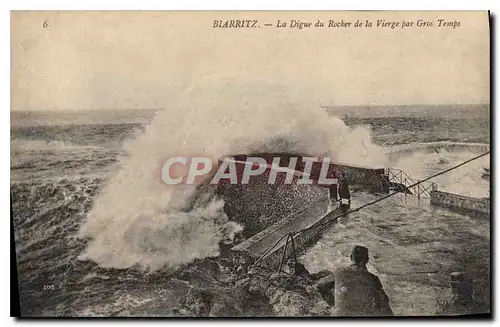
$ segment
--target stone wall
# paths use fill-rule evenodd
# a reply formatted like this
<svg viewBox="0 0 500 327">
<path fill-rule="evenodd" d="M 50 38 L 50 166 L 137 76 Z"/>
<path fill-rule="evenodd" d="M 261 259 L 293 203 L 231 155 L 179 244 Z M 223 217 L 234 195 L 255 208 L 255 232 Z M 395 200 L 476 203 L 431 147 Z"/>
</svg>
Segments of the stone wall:
<svg viewBox="0 0 500 327">
<path fill-rule="evenodd" d="M 291 215 L 314 203 L 328 197 L 328 190 L 324 188 L 311 185 L 286 184 L 278 185 L 268 185 L 267 181 L 257 182 L 247 185 L 228 185 L 224 187 L 219 187 L 218 194 L 225 200 L 225 211 L 230 219 L 244 225 L 244 229 L 243 233 L 246 238 L 252 236 Z"/>
<path fill-rule="evenodd" d="M 490 199 L 486 198 L 482 199 L 469 197 L 451 193 L 443 192 L 435 190 L 430 193 L 431 197 L 430 205 L 434 205 L 450 209 L 456 211 L 475 216 L 477 215 L 481 216 L 482 215 L 489 217 L 490 215 Z"/>
<path fill-rule="evenodd" d="M 343 213 L 340 209 L 336 209 L 327 215 L 322 217 L 313 224 L 310 229 L 294 237 L 295 249 L 297 258 L 304 253 L 308 248 L 319 240 L 323 231 L 336 221 L 337 217 Z M 274 248 L 262 261 L 261 265 L 265 266 L 270 269 L 277 269 L 281 262 L 285 245 L 285 239 L 280 245 Z M 293 252 L 292 245 L 289 241 L 285 257 L 288 259 L 293 258 Z"/>
<path fill-rule="evenodd" d="M 225 203 L 224 210 L 230 219 L 244 225 L 243 233 L 245 238 L 253 236 L 283 219 L 324 198 L 328 197 L 329 189 L 316 184 L 306 185 L 298 183 L 296 179 L 290 185 L 281 181 L 271 185 L 268 182 L 270 172 L 266 171 L 260 175 L 251 177 L 248 184 L 230 184 L 228 180 L 221 180 L 217 186 L 216 193 L 224 199 Z M 381 190 L 381 177 L 384 173 L 384 169 L 378 169 L 356 166 L 340 163 L 331 163 L 330 168 L 333 172 L 333 176 L 337 176 L 337 172 L 345 172 L 351 185 L 358 186 L 367 190 Z M 253 155 L 238 155 L 230 156 L 235 163 L 239 182 L 248 156 L 256 156 L 266 159 L 269 164 L 273 162 L 273 158 L 280 157 L 280 165 L 286 167 L 292 157 L 298 157 L 297 162 L 301 162 L 301 155 L 262 153 Z M 283 174 L 278 176 L 278 179 L 284 177 Z M 219 163 L 227 158 L 222 158 Z"/>
<path fill-rule="evenodd" d="M 314 224 L 326 214 L 329 206 L 329 198 L 325 196 L 310 206 L 306 206 L 292 214 L 285 217 L 281 220 L 241 243 L 233 247 L 232 251 L 240 252 L 244 252 L 250 255 L 256 260 L 261 256 L 280 239 L 283 235 L 303 229 Z M 285 239 L 283 239 L 274 249 L 271 253 L 273 253 L 285 245 Z"/>
<path fill-rule="evenodd" d="M 346 176 L 350 184 L 358 186 L 367 187 L 371 190 L 374 189 L 381 189 L 381 176 L 385 174 L 385 168 L 370 168 L 360 167 L 349 165 L 341 165 L 341 171 L 346 173 Z"/>
</svg>

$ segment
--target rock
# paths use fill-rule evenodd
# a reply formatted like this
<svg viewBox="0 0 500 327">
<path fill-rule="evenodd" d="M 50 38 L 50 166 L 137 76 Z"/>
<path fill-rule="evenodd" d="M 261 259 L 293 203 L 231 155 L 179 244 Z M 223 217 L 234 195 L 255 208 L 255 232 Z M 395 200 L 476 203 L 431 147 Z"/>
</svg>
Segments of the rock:
<svg viewBox="0 0 500 327">
<path fill-rule="evenodd" d="M 331 272 L 327 270 L 322 270 L 317 273 L 314 273 L 310 275 L 311 279 L 314 280 L 320 280 L 320 279 L 333 274 Z"/>
<path fill-rule="evenodd" d="M 236 281 L 235 286 L 236 289 L 248 289 L 248 287 L 250 283 L 250 278 L 244 278 L 244 279 Z"/>
<path fill-rule="evenodd" d="M 294 276 L 273 274 L 269 279 L 270 286 L 266 289 L 266 294 L 273 308 L 273 312 L 279 316 L 320 316 L 329 315 L 329 305 L 325 301 L 311 279 L 307 278 Z"/>
<path fill-rule="evenodd" d="M 223 257 L 229 257 L 231 254 L 231 249 L 234 245 L 232 240 L 226 239 L 219 242 L 219 248 L 220 256 Z"/>
<path fill-rule="evenodd" d="M 203 290 L 197 290 L 192 288 L 187 295 L 182 308 L 188 312 L 190 316 L 203 317 L 209 316 L 211 304 L 210 303 L 212 296 L 209 291 Z"/>
<path fill-rule="evenodd" d="M 248 292 L 253 295 L 257 295 L 257 294 L 261 295 L 265 295 L 267 288 L 268 290 L 269 284 L 269 280 L 262 275 L 256 275 L 251 277 L 249 283 L 248 288 Z"/>
<path fill-rule="evenodd" d="M 175 303 L 168 310 L 164 307 L 164 315 L 195 317 L 237 317 L 257 315 L 264 316 L 330 316 L 329 308 L 332 303 L 317 287 L 317 281 L 331 274 L 327 270 L 311 275 L 303 266 L 297 265 L 302 272 L 308 272 L 299 277 L 292 274 L 270 274 L 269 270 L 258 266 L 252 266 L 255 259 L 243 254 L 238 254 L 231 257 L 201 260 L 168 277 L 189 281 L 191 287 L 178 307 Z M 180 282 L 183 286 L 186 282 Z"/>
<path fill-rule="evenodd" d="M 216 294 L 212 299 L 210 312 L 209 317 L 240 317 L 243 315 L 243 311 L 241 308 L 241 299 L 236 299 L 230 295 L 233 294 L 227 294 L 221 293 L 223 294 Z"/>
<path fill-rule="evenodd" d="M 208 274 L 214 278 L 217 278 L 221 273 L 221 265 L 216 261 L 207 260 L 205 264 L 204 265 L 205 270 Z"/>
<path fill-rule="evenodd" d="M 273 307 L 273 311 L 279 316 L 308 316 L 310 311 L 308 307 L 309 305 L 307 298 L 295 292 L 289 291 L 278 290 L 270 299 L 270 303 Z"/>
</svg>

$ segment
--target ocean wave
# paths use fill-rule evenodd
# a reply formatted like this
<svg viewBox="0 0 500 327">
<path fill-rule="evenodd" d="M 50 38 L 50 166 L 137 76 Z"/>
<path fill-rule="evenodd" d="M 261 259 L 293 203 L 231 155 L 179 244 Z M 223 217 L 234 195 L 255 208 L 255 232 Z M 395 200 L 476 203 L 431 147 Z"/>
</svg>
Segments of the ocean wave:
<svg viewBox="0 0 500 327">
<path fill-rule="evenodd" d="M 434 141 L 432 142 L 420 142 L 401 144 L 388 146 L 384 147 L 384 151 L 389 155 L 397 154 L 401 154 L 413 152 L 421 150 L 425 150 L 434 151 L 437 149 L 444 149 L 448 151 L 460 151 L 464 150 L 479 151 L 485 152 L 490 150 L 490 144 L 486 143 L 465 142 L 443 141 Z"/>
<path fill-rule="evenodd" d="M 17 139 L 12 139 L 10 143 L 11 147 L 11 152 L 17 153 L 15 152 L 36 151 L 70 151 L 77 150 L 100 149 L 100 147 L 89 145 L 81 145 L 55 140 L 47 141 L 49 140 L 39 140 Z"/>
<path fill-rule="evenodd" d="M 190 262 L 195 258 L 215 252 L 222 236 L 216 226 L 228 222 L 216 208 L 222 205 L 214 203 L 185 214 L 180 209 L 196 189 L 188 186 L 181 192 L 176 192 L 162 183 L 159 177 L 162 165 L 167 158 L 174 156 L 203 156 L 211 158 L 215 162 L 222 156 L 236 153 L 271 152 L 301 153 L 316 156 L 327 156 L 347 162 L 362 162 L 385 166 L 387 159 L 381 147 L 372 142 L 369 128 L 361 126 L 350 128 L 339 118 L 329 116 L 315 101 L 303 100 L 312 98 L 310 94 L 302 96 L 292 90 L 262 83 L 241 86 L 233 82 L 223 83 L 219 82 L 195 86 L 175 100 L 147 126 L 143 134 L 124 144 L 124 149 L 129 155 L 121 159 L 121 167 L 101 191 L 80 231 L 80 236 L 89 239 L 88 246 L 81 258 L 97 262 L 100 266 L 126 268 L 138 264 L 150 269 L 158 269 L 164 265 L 177 265 Z M 189 255 L 180 245 L 194 254 Z M 187 232 L 178 233 L 179 228 Z M 224 95 L 217 98 L 214 94 Z"/>
</svg>

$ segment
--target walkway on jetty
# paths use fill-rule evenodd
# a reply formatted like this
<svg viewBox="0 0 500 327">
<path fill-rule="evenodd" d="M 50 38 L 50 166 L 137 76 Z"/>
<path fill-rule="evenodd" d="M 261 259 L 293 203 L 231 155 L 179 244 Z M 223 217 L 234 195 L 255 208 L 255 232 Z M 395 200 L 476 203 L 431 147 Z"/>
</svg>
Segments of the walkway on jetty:
<svg viewBox="0 0 500 327">
<path fill-rule="evenodd" d="M 253 264 L 260 264 L 265 266 L 274 267 L 283 263 L 283 259 L 288 258 L 304 250 L 320 236 L 322 232 L 332 224 L 339 218 L 353 212 L 357 212 L 363 208 L 372 205 L 396 194 L 397 193 L 390 193 L 360 207 L 344 211 L 338 208 L 328 212 L 329 198 L 326 196 L 317 202 L 303 209 L 288 216 L 243 242 L 232 248 L 232 252 L 243 252 L 251 256 L 256 260 Z M 440 175 L 448 172 L 488 154 L 488 151 L 451 168 L 444 170 L 425 179 L 411 184 L 407 188 L 411 189 Z M 345 166 L 347 169 L 352 168 L 356 171 L 362 171 L 361 177 L 366 175 L 366 170 L 371 175 L 372 169 Z M 290 239 L 292 246 L 288 245 Z M 284 251 L 280 251 L 283 247 Z"/>
<path fill-rule="evenodd" d="M 271 247 L 276 244 L 275 249 L 280 249 L 285 245 L 286 241 L 282 236 L 290 233 L 294 233 L 300 230 L 310 227 L 319 220 L 328 212 L 329 200 L 327 197 L 321 199 L 313 205 L 307 207 L 300 211 L 288 216 L 241 243 L 232 248 L 232 251 L 244 252 L 256 258 L 260 257 Z M 334 210 L 331 214 L 340 214 L 341 210 Z M 282 238 L 280 242 L 278 241 Z"/>
</svg>

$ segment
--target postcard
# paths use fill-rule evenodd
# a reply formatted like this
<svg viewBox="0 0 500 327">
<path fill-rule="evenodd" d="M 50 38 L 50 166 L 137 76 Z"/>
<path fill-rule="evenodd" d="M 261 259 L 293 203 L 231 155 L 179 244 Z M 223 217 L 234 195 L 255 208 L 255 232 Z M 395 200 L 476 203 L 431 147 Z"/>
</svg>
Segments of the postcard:
<svg viewBox="0 0 500 327">
<path fill-rule="evenodd" d="M 18 289 L 18 306 L 20 317 L 309 317 L 490 316 L 491 169 L 490 46 L 490 14 L 485 11 L 12 11 L 11 16 L 11 157 L 10 173 L 11 211 Z"/>
</svg>

